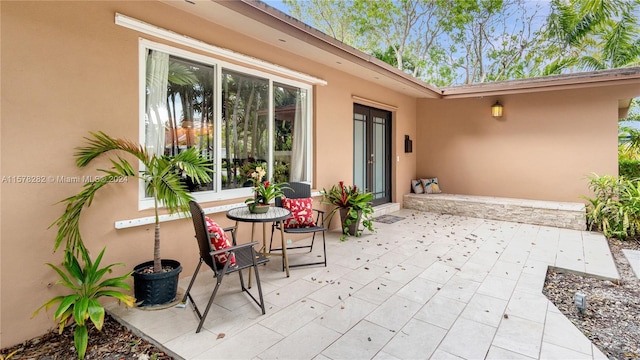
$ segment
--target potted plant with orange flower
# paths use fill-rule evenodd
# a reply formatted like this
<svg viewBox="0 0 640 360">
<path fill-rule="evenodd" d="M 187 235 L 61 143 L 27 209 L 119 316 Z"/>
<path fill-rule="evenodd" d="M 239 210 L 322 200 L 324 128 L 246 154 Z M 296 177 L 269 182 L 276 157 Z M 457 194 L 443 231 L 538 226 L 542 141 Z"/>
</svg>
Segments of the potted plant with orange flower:
<svg viewBox="0 0 640 360">
<path fill-rule="evenodd" d="M 253 184 L 254 197 L 245 200 L 250 212 L 255 213 L 265 213 L 268 211 L 271 201 L 277 197 L 283 197 L 284 195 L 282 191 L 283 185 L 274 183 L 263 179 L 266 175 L 266 164 L 262 164 L 261 166 L 257 166 L 251 176 L 250 180 Z"/>
</svg>

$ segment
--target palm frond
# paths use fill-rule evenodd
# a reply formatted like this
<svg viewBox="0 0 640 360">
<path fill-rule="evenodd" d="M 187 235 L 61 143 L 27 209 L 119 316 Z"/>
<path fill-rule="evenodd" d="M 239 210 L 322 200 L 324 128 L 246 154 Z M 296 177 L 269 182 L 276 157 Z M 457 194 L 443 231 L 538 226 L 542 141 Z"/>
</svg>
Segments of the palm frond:
<svg viewBox="0 0 640 360">
<path fill-rule="evenodd" d="M 157 198 L 162 199 L 162 203 L 171 213 L 176 212 L 187 212 L 189 202 L 192 198 L 185 184 L 177 173 L 172 173 L 164 176 L 155 183 L 155 189 Z"/>
<path fill-rule="evenodd" d="M 111 183 L 111 179 L 121 177 L 135 177 L 136 175 L 131 166 L 126 160 L 120 159 L 120 162 L 112 161 L 119 171 L 99 169 L 107 175 L 96 180 L 84 184 L 81 192 L 74 196 L 65 199 L 60 202 L 66 203 L 66 208 L 62 215 L 51 224 L 50 227 L 56 225 L 58 228 L 54 244 L 54 252 L 58 249 L 62 242 L 66 240 L 66 250 L 75 249 L 74 254 L 79 255 L 79 250 L 84 247 L 79 228 L 80 217 L 82 209 L 86 206 L 90 206 L 96 192 L 103 187 Z"/>
<path fill-rule="evenodd" d="M 620 141 L 634 151 L 640 154 L 640 130 L 632 127 L 626 126 L 621 126 L 619 132 L 620 130 Z"/>
<path fill-rule="evenodd" d="M 181 63 L 174 61 L 169 62 L 168 80 L 171 84 L 180 85 L 193 85 L 198 83 L 198 79 L 192 70 L 187 66 Z"/>
<path fill-rule="evenodd" d="M 93 137 L 85 137 L 85 139 L 89 145 L 84 147 L 79 147 L 74 155 L 76 158 L 76 163 L 78 167 L 83 167 L 89 164 L 94 159 L 101 155 L 110 151 L 121 151 L 131 154 L 146 165 L 150 161 L 150 156 L 144 147 L 130 140 L 113 138 L 101 131 L 97 132 L 98 133 L 90 132 Z"/>
<path fill-rule="evenodd" d="M 568 57 L 556 59 L 550 63 L 545 66 L 540 76 L 555 75 L 560 74 L 566 69 L 574 65 L 578 62 L 578 59 L 574 57 Z"/>
<path fill-rule="evenodd" d="M 580 65 L 580 67 L 586 71 L 590 71 L 601 70 L 608 68 L 607 64 L 602 61 L 602 60 L 597 58 L 593 56 L 583 56 L 577 61 Z"/>
<path fill-rule="evenodd" d="M 58 249 L 62 242 L 66 242 L 65 263 L 70 262 L 73 257 L 83 253 L 86 249 L 82 240 L 79 228 L 80 216 L 83 208 L 90 206 L 96 192 L 116 178 L 139 178 L 145 182 L 147 193 L 153 196 L 156 207 L 156 242 L 154 248 L 154 263 L 160 264 L 159 251 L 159 245 L 158 206 L 163 205 L 172 213 L 177 211 L 184 212 L 188 210 L 188 204 L 192 197 L 183 178 L 188 177 L 197 184 L 211 182 L 212 161 L 201 156 L 198 149 L 194 147 L 179 153 L 175 156 L 157 156 L 146 151 L 144 147 L 132 141 L 112 137 L 100 131 L 95 133 L 91 132 L 89 137 L 84 137 L 88 145 L 77 148 L 75 155 L 77 167 L 83 167 L 87 165 L 94 159 L 104 154 L 114 151 L 131 155 L 139 160 L 144 167 L 141 172 L 136 171 L 129 161 L 117 154 L 109 159 L 111 165 L 110 169 L 96 169 L 105 175 L 83 185 L 83 189 L 77 195 L 69 197 L 61 201 L 66 204 L 65 212 L 50 225 L 57 225 L 58 229 L 54 246 L 54 251 Z M 97 268 L 101 256 L 98 256 L 98 263 L 91 265 L 90 259 L 85 259 L 86 263 Z M 104 270 L 100 276 L 108 270 Z"/>
</svg>

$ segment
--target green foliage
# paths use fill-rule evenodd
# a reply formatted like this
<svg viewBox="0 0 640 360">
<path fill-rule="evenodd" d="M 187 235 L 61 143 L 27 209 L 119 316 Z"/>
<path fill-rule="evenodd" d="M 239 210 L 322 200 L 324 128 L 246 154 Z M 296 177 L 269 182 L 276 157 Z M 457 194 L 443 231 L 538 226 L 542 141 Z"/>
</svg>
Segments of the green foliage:
<svg viewBox="0 0 640 360">
<path fill-rule="evenodd" d="M 620 158 L 618 162 L 619 168 L 619 176 L 630 179 L 636 179 L 640 178 L 640 160 L 624 159 Z"/>
<path fill-rule="evenodd" d="M 618 175 L 628 179 L 640 179 L 640 131 L 632 127 L 624 126 L 619 126 L 619 133 L 618 160 Z M 629 121 L 636 115 L 632 112 L 637 111 L 638 99 L 633 99 L 630 107 L 629 116 L 623 121 Z"/>
<path fill-rule="evenodd" d="M 256 170 L 257 167 L 260 167 L 264 165 L 266 166 L 266 164 L 262 162 L 254 162 L 248 161 L 244 163 L 243 163 L 240 168 L 239 174 L 237 177 L 240 184 L 244 184 L 252 180 L 252 175 Z"/>
<path fill-rule="evenodd" d="M 559 70 L 578 70 L 589 71 L 640 65 L 640 26 L 637 13 L 640 2 L 636 1 L 584 0 L 572 0 L 568 1 L 554 0 L 551 4 L 551 12 L 548 18 L 546 34 L 550 41 L 550 55 L 555 55 L 556 62 L 563 65 Z"/>
<path fill-rule="evenodd" d="M 52 225 L 58 225 L 58 230 L 55 241 L 54 251 L 66 240 L 66 246 L 65 257 L 72 255 L 78 257 L 85 248 L 79 229 L 79 222 L 82 209 L 90 206 L 96 192 L 107 184 L 129 178 L 141 179 L 145 183 L 147 192 L 154 199 L 155 218 L 154 272 L 161 272 L 159 225 L 159 206 L 165 206 L 171 213 L 188 211 L 188 204 L 192 197 L 183 180 L 187 177 L 197 184 L 210 182 L 211 160 L 201 156 L 198 149 L 194 147 L 188 149 L 174 156 L 157 156 L 148 152 L 143 146 L 128 140 L 113 138 L 102 132 L 97 132 L 84 139 L 88 142 L 86 146 L 78 148 L 75 154 L 77 167 L 84 167 L 100 156 L 112 152 L 129 154 L 141 162 L 144 169 L 136 173 L 130 162 L 119 155 L 109 158 L 112 169 L 96 169 L 104 175 L 93 181 L 85 183 L 80 193 L 62 200 L 66 205 L 65 211 Z"/>
<path fill-rule="evenodd" d="M 640 131 L 632 127 L 622 126 L 619 129 L 619 142 L 620 144 L 618 149 L 619 159 L 640 160 Z"/>
<path fill-rule="evenodd" d="M 103 249 L 93 263 L 86 249 L 82 246 L 79 250 L 85 263 L 83 268 L 74 253 L 64 257 L 68 260 L 63 263 L 64 271 L 55 265 L 48 263 L 47 265 L 57 272 L 60 278 L 56 283 L 64 286 L 70 289 L 71 293 L 65 296 L 57 296 L 48 301 L 35 311 L 31 317 L 35 317 L 42 308 L 48 309 L 58 303 L 58 307 L 54 314 L 54 318 L 58 323 L 60 334 L 71 320 L 75 321 L 74 341 L 79 360 L 84 358 L 88 341 L 87 325 L 91 322 L 100 331 L 103 325 L 105 312 L 104 307 L 96 300 L 103 296 L 111 297 L 123 302 L 131 308 L 134 304 L 136 299 L 121 292 L 117 289 L 130 290 L 130 286 L 124 281 L 131 276 L 131 272 L 122 276 L 104 279 L 103 278 L 107 273 L 111 273 L 114 266 L 125 266 L 121 263 L 111 264 L 103 268 L 99 268 L 105 249 Z"/>
<path fill-rule="evenodd" d="M 255 167 L 253 172 L 251 174 L 250 179 L 253 184 L 254 197 L 245 200 L 252 212 L 257 205 L 269 205 L 270 201 L 278 197 L 284 197 L 283 188 L 287 188 L 282 184 L 273 183 L 268 181 L 263 181 L 263 179 L 266 175 L 267 169 L 267 163 L 263 163 L 260 165 Z"/>
<path fill-rule="evenodd" d="M 640 0 L 554 0 L 549 3 L 520 0 L 473 0 L 457 1 L 435 0 L 350 0 L 284 0 L 293 15 L 337 39 L 374 56 L 410 74 L 437 86 L 495 81 L 572 72 L 640 65 Z M 540 14 L 545 7 L 551 9 L 545 20 Z"/>
<path fill-rule="evenodd" d="M 359 42 L 359 38 L 357 34 L 356 24 L 353 20 L 353 1 L 337 0 L 313 0 L 309 1 L 303 0 L 283 0 L 283 3 L 287 5 L 290 13 L 294 17 L 304 21 L 315 28 L 332 37 L 340 41 L 358 48 L 362 48 L 363 44 Z"/>
<path fill-rule="evenodd" d="M 590 202 L 587 206 L 587 220 L 590 230 L 595 229 L 603 232 L 606 237 L 615 237 L 621 239 L 637 236 L 640 230 L 640 180 L 636 179 L 628 180 L 622 177 L 619 178 L 611 176 L 599 176 L 595 174 L 589 178 L 589 187 L 596 197 L 592 198 L 584 197 Z"/>
<path fill-rule="evenodd" d="M 341 209 L 347 209 L 346 218 L 343 219 L 342 224 L 343 235 L 341 236 L 341 240 L 345 240 L 349 235 L 349 225 L 356 223 L 360 214 L 363 227 L 372 232 L 375 232 L 373 225 L 373 209 L 371 203 L 374 198 L 372 193 L 361 191 L 356 185 L 350 186 L 345 185 L 341 180 L 338 185 L 333 185 L 329 191 L 324 188 L 321 192 L 324 197 L 322 203 L 336 206 L 329 212 L 327 217 L 329 226 L 334 215 Z M 361 236 L 363 229 L 358 227 L 355 236 Z"/>
<path fill-rule="evenodd" d="M 632 99 L 630 104 L 628 113 L 626 118 L 620 119 L 620 121 L 640 121 L 640 98 L 635 98 L 633 99 Z"/>
<path fill-rule="evenodd" d="M 277 183 L 285 183 L 289 181 L 290 175 L 290 169 L 289 164 L 286 163 L 282 161 L 275 161 L 275 165 L 273 171 L 273 181 Z"/>
</svg>

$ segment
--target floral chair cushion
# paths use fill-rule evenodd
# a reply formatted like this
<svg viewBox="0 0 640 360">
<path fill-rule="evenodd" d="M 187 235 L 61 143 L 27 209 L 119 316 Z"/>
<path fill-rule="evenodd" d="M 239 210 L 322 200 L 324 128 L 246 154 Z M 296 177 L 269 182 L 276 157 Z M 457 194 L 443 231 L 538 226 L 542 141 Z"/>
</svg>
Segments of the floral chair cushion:
<svg viewBox="0 0 640 360">
<path fill-rule="evenodd" d="M 291 216 L 284 220 L 284 228 L 291 228 L 310 227 L 315 226 L 315 222 L 313 218 L 313 214 L 312 207 L 313 203 L 312 198 L 300 198 L 298 199 L 282 198 L 282 207 L 291 211 Z"/>
<path fill-rule="evenodd" d="M 428 194 L 441 193 L 441 190 L 439 186 L 438 179 L 436 176 L 435 178 L 421 179 L 422 184 L 426 193 Z"/>
<path fill-rule="evenodd" d="M 211 243 L 214 250 L 219 250 L 229 248 L 232 246 L 224 230 L 214 221 L 208 217 L 205 218 Z M 222 254 L 214 255 L 215 260 L 218 265 L 222 266 L 226 263 L 228 256 L 227 252 Z M 228 265 L 232 266 L 236 265 L 235 255 L 231 254 L 230 264 Z"/>
</svg>

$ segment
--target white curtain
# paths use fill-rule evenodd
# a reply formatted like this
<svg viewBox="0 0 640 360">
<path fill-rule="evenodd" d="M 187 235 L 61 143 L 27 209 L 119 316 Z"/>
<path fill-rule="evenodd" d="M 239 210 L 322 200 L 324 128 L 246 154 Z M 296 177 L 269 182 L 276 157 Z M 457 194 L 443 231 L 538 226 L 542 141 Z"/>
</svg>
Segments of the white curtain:
<svg viewBox="0 0 640 360">
<path fill-rule="evenodd" d="M 166 115 L 164 117 L 160 114 L 166 114 L 167 90 L 169 63 L 169 54 L 151 50 L 147 55 L 147 62 L 146 83 L 147 87 L 146 106 L 146 137 L 145 142 L 147 151 L 151 154 L 155 154 L 158 156 L 164 155 L 165 141 L 165 126 L 168 119 Z"/>
<path fill-rule="evenodd" d="M 293 132 L 291 158 L 290 177 L 290 181 L 306 181 L 306 150 L 307 122 L 305 118 L 307 113 L 306 109 L 307 105 L 306 94 L 305 90 L 297 89 L 296 104 Z"/>
</svg>

